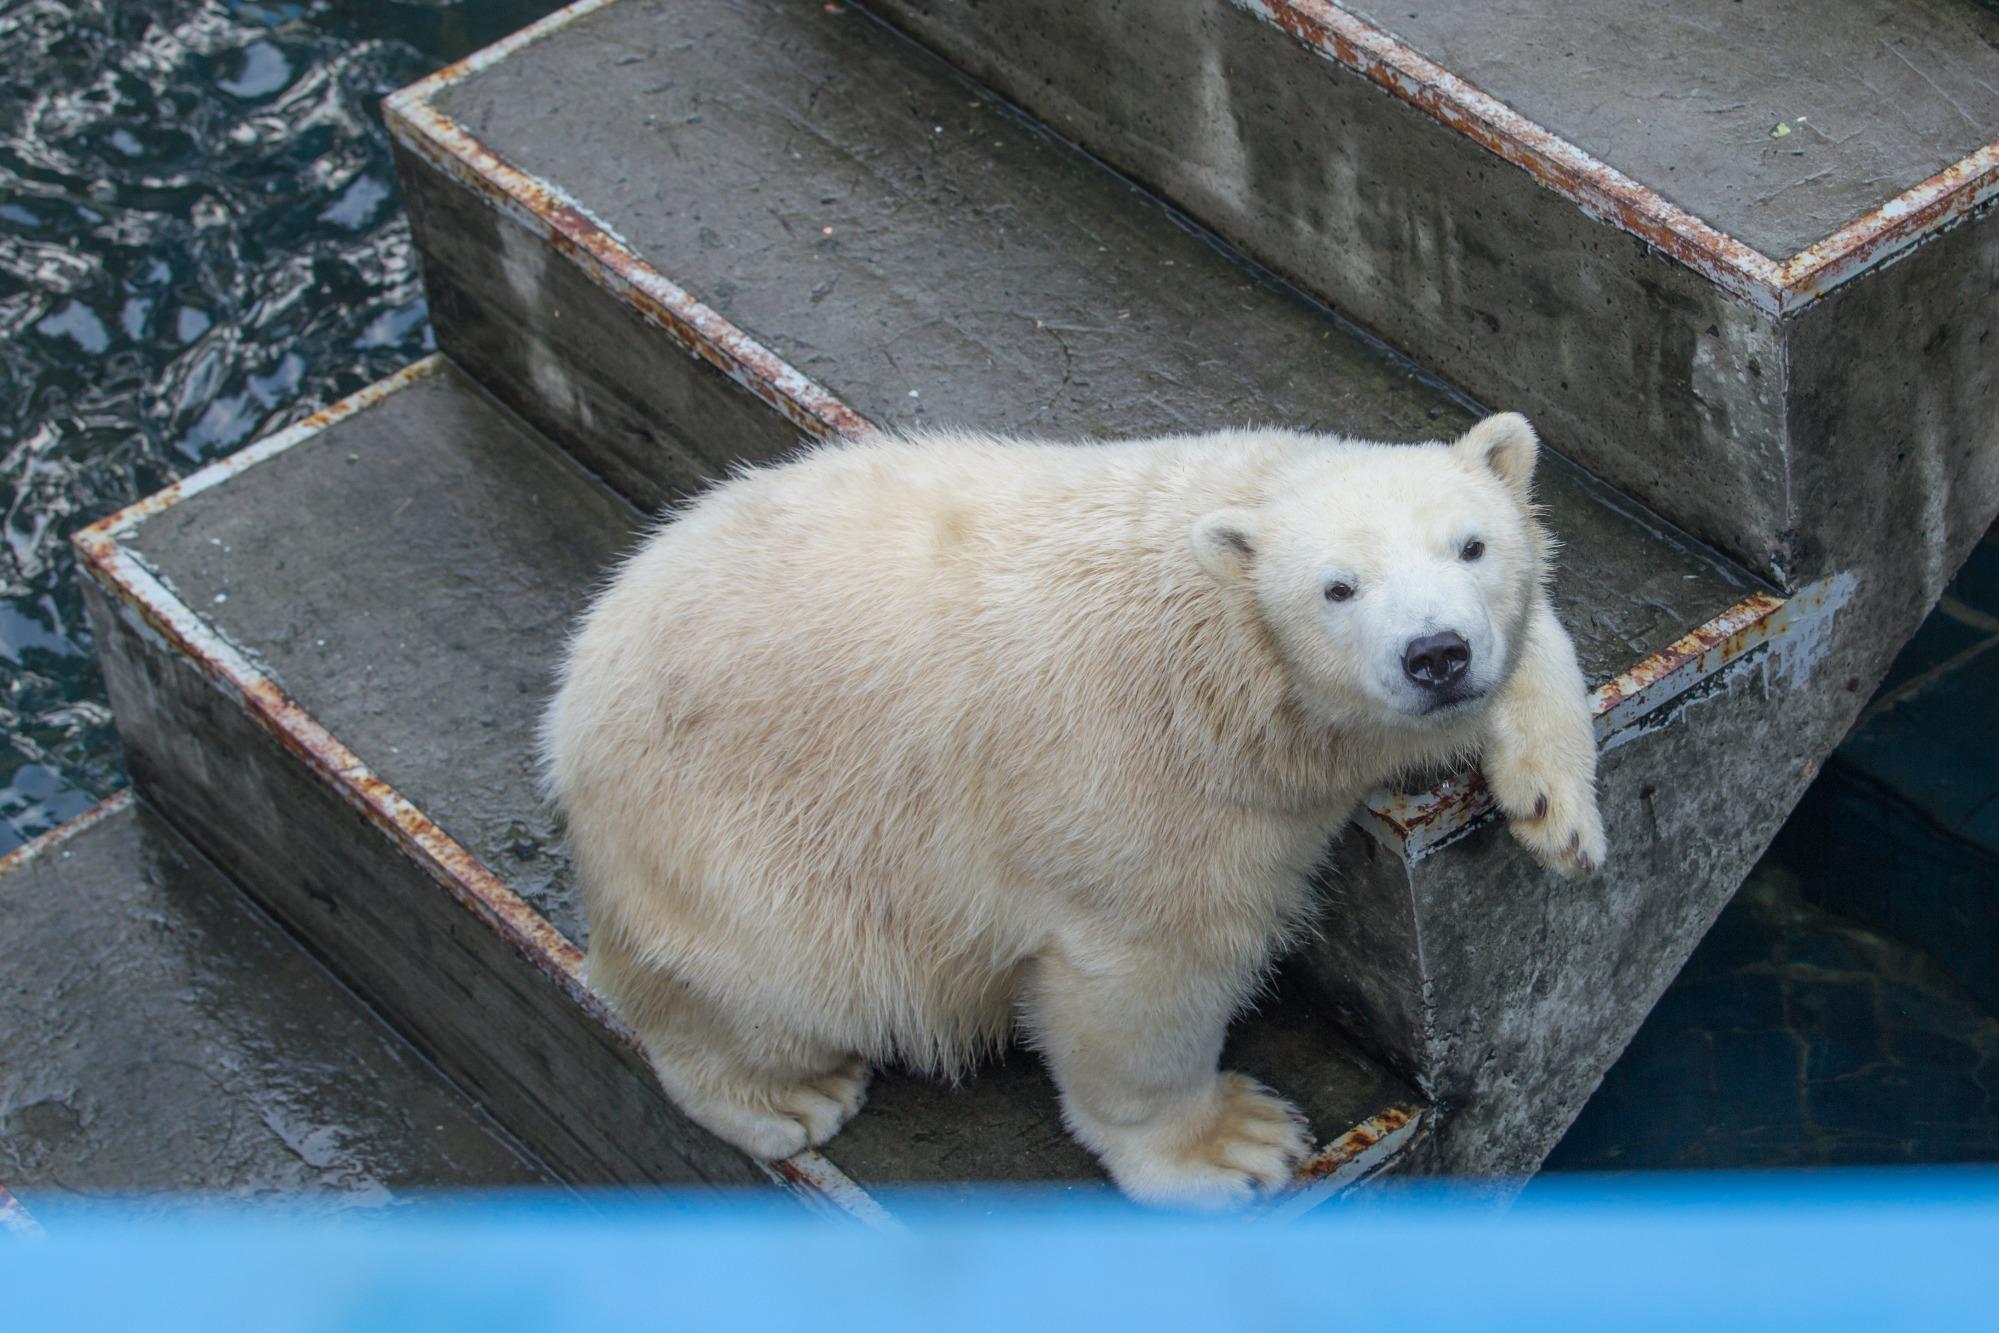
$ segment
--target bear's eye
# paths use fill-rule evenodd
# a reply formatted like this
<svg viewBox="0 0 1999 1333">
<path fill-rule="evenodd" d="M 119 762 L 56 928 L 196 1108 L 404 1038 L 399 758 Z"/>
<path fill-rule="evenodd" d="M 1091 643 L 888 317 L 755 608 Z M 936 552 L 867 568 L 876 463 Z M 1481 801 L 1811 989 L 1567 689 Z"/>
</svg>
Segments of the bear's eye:
<svg viewBox="0 0 1999 1333">
<path fill-rule="evenodd" d="M 1484 544 L 1477 540 L 1472 540 L 1465 543 L 1460 552 L 1461 559 L 1467 562 L 1473 562 L 1481 558 L 1485 550 Z"/>
<path fill-rule="evenodd" d="M 1335 581 L 1327 585 L 1324 590 L 1324 596 L 1328 602 L 1344 602 L 1353 596 L 1354 590 L 1348 583 Z"/>
</svg>

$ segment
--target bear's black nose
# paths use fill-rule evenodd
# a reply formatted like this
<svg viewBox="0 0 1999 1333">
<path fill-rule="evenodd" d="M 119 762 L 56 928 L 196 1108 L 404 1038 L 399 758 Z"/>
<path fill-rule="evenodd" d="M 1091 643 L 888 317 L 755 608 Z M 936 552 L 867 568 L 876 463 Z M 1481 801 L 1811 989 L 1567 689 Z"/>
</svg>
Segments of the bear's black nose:
<svg viewBox="0 0 1999 1333">
<path fill-rule="evenodd" d="M 1405 672 L 1409 679 L 1422 688 L 1436 690 L 1457 684 L 1467 671 L 1471 657 L 1470 646 L 1461 635 L 1452 630 L 1413 639 L 1406 647 L 1403 663 Z"/>
</svg>

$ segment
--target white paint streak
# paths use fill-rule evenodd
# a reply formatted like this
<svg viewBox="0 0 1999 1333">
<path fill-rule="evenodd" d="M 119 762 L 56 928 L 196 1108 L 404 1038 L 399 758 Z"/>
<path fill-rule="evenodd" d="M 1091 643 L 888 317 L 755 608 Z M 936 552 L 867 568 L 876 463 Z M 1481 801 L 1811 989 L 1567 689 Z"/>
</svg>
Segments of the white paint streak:
<svg viewBox="0 0 1999 1333">
<path fill-rule="evenodd" d="M 0 1234 L 21 1239 L 39 1239 L 45 1235 L 43 1228 L 7 1189 L 0 1187 Z M 88 818 L 87 814 L 78 818 Z"/>
<path fill-rule="evenodd" d="M 1792 604 L 1803 608 L 1787 623 L 1786 632 L 1775 638 L 1762 666 L 1767 677 L 1784 689 L 1802 689 L 1810 685 L 1813 672 L 1831 651 L 1833 623 L 1837 613 L 1850 601 L 1858 585 L 1856 574 L 1845 571 L 1803 589 L 1792 598 Z"/>
</svg>

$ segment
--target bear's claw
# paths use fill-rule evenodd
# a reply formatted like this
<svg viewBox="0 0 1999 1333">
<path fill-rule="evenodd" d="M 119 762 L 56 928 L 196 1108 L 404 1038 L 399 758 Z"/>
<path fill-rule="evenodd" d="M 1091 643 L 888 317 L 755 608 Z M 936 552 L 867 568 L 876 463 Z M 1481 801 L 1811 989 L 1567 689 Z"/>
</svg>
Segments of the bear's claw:
<svg viewBox="0 0 1999 1333">
<path fill-rule="evenodd" d="M 1537 797 L 1531 812 L 1509 813 L 1511 834 L 1543 865 L 1567 877 L 1589 877 L 1597 874 L 1604 861 L 1606 849 L 1601 822 L 1594 800 L 1585 794 L 1580 799 L 1551 802 Z"/>
<path fill-rule="evenodd" d="M 1589 877 L 1598 873 L 1606 859 L 1605 837 L 1592 783 L 1549 781 L 1547 774 L 1522 774 L 1501 759 L 1487 763 L 1487 777 L 1500 810 L 1508 817 L 1512 835 L 1543 865 L 1566 877 Z"/>
</svg>

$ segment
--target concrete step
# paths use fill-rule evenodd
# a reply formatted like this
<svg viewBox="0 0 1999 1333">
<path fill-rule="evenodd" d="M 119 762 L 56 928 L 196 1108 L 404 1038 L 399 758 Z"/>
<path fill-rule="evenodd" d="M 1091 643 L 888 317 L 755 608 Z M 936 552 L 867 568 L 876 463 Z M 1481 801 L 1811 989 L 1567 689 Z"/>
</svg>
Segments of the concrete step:
<svg viewBox="0 0 1999 1333">
<path fill-rule="evenodd" d="M 1637 11 L 1617 0 L 1434 0 L 1393 6 L 1325 0 L 1163 0 L 1142 6 L 1039 0 L 866 0 L 881 15 L 1476 397 L 1530 413 L 1557 447 L 1616 486 L 1788 588 L 1871 566 L 1884 572 L 1855 615 L 1884 646 L 1861 674 L 1876 679 L 1999 506 L 1999 392 L 1991 340 L 1999 323 L 1999 11 L 1971 0 L 1874 0 L 1837 6 L 1705 0 Z"/>
<path fill-rule="evenodd" d="M 0 1231 L 24 1222 L 28 1208 L 57 1228 L 64 1209 L 111 1198 L 141 1215 L 170 1213 L 213 1201 L 283 1201 L 291 1208 L 324 1213 L 389 1206 L 419 1190 L 448 1186 L 515 1187 L 549 1182 L 548 1173 L 146 806 L 123 795 L 0 860 L 0 1122 L 0 1178 L 18 1197 L 0 1188 Z"/>
<path fill-rule="evenodd" d="M 500 398 L 645 509 L 699 490 L 735 460 L 775 457 L 805 433 L 833 436 L 884 426 L 965 424 L 1018 433 L 1124 435 L 1264 420 L 1387 438 L 1447 438 L 1477 419 L 1478 410 L 1304 297 L 1226 252 L 1080 154 L 1021 123 L 878 25 L 776 0 L 575 6 L 509 57 L 505 46 L 397 97 L 392 107 L 442 346 Z M 1763 584 L 1558 459 L 1548 468 L 1542 497 L 1566 547 L 1555 594 L 1591 677 L 1606 683 L 1697 630 L 1758 625 L 1778 604 Z M 611 109 L 659 84 L 653 127 L 640 137 Z M 864 86 L 894 91 L 871 102 L 855 94 Z M 699 42 L 700 60 L 670 58 Z"/>
<path fill-rule="evenodd" d="M 1476 417 L 1473 405 L 926 53 L 851 8 L 773 0 L 583 3 L 392 98 L 388 107 L 441 345 L 498 397 L 643 508 L 698 489 L 733 461 L 778 455 L 804 433 L 830 438 L 898 424 L 958 422 L 1026 434 L 1125 434 L 1266 420 L 1404 440 L 1453 434 Z M 1556 596 L 1597 687 L 1617 869 L 1584 898 L 1554 885 L 1479 817 L 1489 806 L 1475 774 L 1373 800 L 1337 857 L 1342 930 L 1317 943 L 1305 965 L 1352 1030 L 1431 1099 L 1459 1109 L 1425 1141 L 1428 1169 L 1523 1172 L 1552 1144 L 1836 741 L 1879 646 L 1864 636 L 1840 652 L 1827 624 L 1856 588 L 1842 571 L 1784 598 L 1582 472 L 1552 465 L 1545 492 L 1566 548 Z"/>
<path fill-rule="evenodd" d="M 413 1034 L 426 1051 L 565 1179 L 581 1183 L 748 1183 L 766 1179 L 756 1166 L 680 1118 L 583 975 L 587 938 L 566 853 L 533 784 L 531 741 L 563 635 L 612 559 L 633 540 L 643 517 L 438 358 L 200 474 L 87 534 L 91 610 L 133 776 L 197 844 L 251 885 L 267 907 Z M 887 1072 L 874 1085 L 867 1110 L 824 1151 L 781 1165 L 776 1177 L 824 1203 L 872 1216 L 878 1186 L 1000 1180 L 1102 1187 L 1093 1162 L 1067 1137 L 1039 1063 L 1018 1054 L 954 1089 Z M 1285 978 L 1279 1001 L 1239 1026 L 1229 1058 L 1297 1099 L 1323 1137 L 1293 1207 L 1352 1183 L 1417 1134 L 1423 1109 L 1417 1094 L 1341 1035 L 1305 977 Z"/>
</svg>

